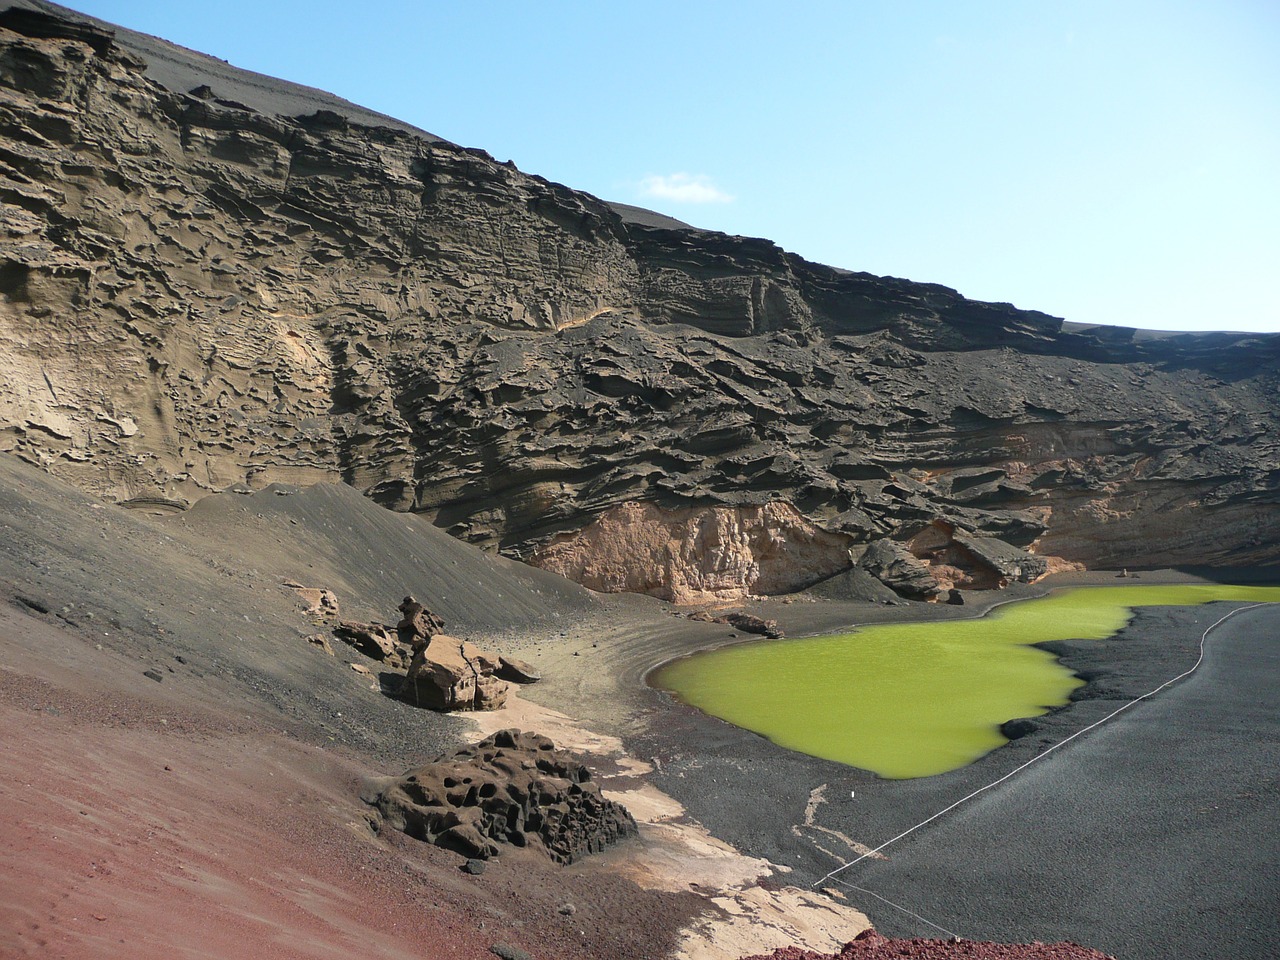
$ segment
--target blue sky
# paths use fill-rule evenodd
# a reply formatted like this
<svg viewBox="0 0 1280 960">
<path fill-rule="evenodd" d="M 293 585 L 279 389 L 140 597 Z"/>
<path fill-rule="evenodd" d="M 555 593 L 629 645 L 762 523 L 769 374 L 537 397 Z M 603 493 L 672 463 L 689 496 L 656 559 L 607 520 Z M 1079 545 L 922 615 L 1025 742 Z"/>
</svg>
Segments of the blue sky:
<svg viewBox="0 0 1280 960">
<path fill-rule="evenodd" d="M 946 284 L 976 299 L 1006 301 L 1077 321 L 1165 329 L 1280 330 L 1280 2 L 1273 0 L 861 0 L 798 3 L 787 12 L 779 2 L 407 2 L 79 0 L 76 9 L 221 57 L 238 66 L 320 87 L 536 173 L 605 198 L 648 206 L 706 228 L 768 238 L 810 259 L 856 270 Z"/>
</svg>

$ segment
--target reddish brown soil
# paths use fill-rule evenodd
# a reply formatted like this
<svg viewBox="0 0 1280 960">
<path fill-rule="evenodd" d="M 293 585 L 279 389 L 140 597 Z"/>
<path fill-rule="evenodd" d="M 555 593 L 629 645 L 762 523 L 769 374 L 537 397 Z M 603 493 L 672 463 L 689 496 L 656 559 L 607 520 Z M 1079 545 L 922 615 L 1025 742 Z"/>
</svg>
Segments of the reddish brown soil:
<svg viewBox="0 0 1280 960">
<path fill-rule="evenodd" d="M 359 780 L 370 772 L 353 757 L 290 739 L 262 718 L 186 705 L 176 682 L 156 683 L 98 653 L 93 672 L 58 662 L 58 654 L 93 661 L 93 649 L 34 618 L 0 612 L 0 811 L 0 845 L 5 851 L 5 869 L 0 872 L 0 955 L 92 960 L 249 957 L 296 958 L 492 958 L 491 945 L 508 943 L 541 959 L 661 957 L 673 947 L 675 930 L 696 910 L 694 897 L 646 893 L 608 873 L 609 857 L 561 868 L 531 854 L 505 856 L 477 877 L 460 872 L 462 857 L 398 836 L 375 836 L 357 797 Z"/>
<path fill-rule="evenodd" d="M 1113 960 L 1098 951 L 1069 943 L 1041 944 L 1006 944 L 965 940 L 913 939 L 893 939 L 884 937 L 870 929 L 846 944 L 838 954 L 823 954 L 792 948 L 785 948 L 766 955 L 759 955 L 745 960 L 894 960 L 898 958 L 915 958 L 919 960 L 1033 960 Z"/>
</svg>

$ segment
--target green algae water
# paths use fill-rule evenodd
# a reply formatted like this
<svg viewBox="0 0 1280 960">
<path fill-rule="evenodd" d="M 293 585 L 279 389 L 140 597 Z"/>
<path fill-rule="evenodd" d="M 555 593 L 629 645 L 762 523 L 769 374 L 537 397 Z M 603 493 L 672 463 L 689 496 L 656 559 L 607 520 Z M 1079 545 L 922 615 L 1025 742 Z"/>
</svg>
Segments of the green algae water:
<svg viewBox="0 0 1280 960">
<path fill-rule="evenodd" d="M 1218 600 L 1280 601 L 1280 587 L 1192 585 L 1073 588 L 1043 598 L 1006 604 L 977 620 L 867 626 L 846 634 L 793 640 L 751 642 L 701 653 L 661 666 L 650 681 L 704 712 L 760 734 L 789 749 L 873 771 L 888 780 L 929 776 L 965 766 L 1006 742 L 998 726 L 1011 718 L 1037 716 L 1065 703 L 1081 682 L 1050 653 L 1030 645 L 1053 640 L 1108 638 L 1126 625 L 1135 606 L 1192 605 Z"/>
</svg>

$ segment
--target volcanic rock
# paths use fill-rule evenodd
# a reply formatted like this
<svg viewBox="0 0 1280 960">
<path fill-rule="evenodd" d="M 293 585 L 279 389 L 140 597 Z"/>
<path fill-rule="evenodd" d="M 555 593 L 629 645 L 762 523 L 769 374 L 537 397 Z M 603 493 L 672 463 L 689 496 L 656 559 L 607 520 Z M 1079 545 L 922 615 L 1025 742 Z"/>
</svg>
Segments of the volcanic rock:
<svg viewBox="0 0 1280 960">
<path fill-rule="evenodd" d="M 1253 565 L 1280 560 L 1280 335 L 1163 334 L 1079 325 L 1007 304 L 974 302 L 945 287 L 819 266 L 763 240 L 712 233 L 572 190 L 336 99 L 275 83 L 271 95 L 225 64 L 216 77 L 179 76 L 159 42 L 88 28 L 80 21 L 0 4 L 0 447 L 108 500 L 193 503 L 215 491 L 342 480 L 394 509 L 420 511 L 457 537 L 548 565 L 599 589 L 631 589 L 685 602 L 794 590 L 848 568 L 848 546 L 861 547 L 941 518 L 966 534 L 1092 566 Z M 992 558 L 996 582 L 1035 576 L 1024 563 Z"/>
<path fill-rule="evenodd" d="M 700 611 L 689 616 L 690 620 L 705 622 L 720 623 L 732 626 L 745 632 L 763 636 L 773 639 L 778 639 L 784 636 L 783 630 L 775 619 L 765 619 L 753 614 L 738 612 L 722 615 L 718 615 L 705 611 Z"/>
<path fill-rule="evenodd" d="M 416 838 L 452 849 L 469 857 L 485 860 L 498 854 L 501 843 L 537 849 L 558 862 L 569 863 L 637 833 L 635 821 L 622 805 L 603 798 L 588 769 L 545 737 L 516 730 L 503 730 L 484 740 L 388 782 L 368 786 L 363 798 L 377 809 L 387 824 Z"/>
<path fill-rule="evenodd" d="M 520 659 L 503 655 L 499 657 L 499 666 L 495 675 L 504 680 L 520 684 L 529 684 L 537 682 L 542 679 L 541 673 L 529 663 Z"/>
<path fill-rule="evenodd" d="M 501 667 L 500 658 L 481 650 L 471 642 L 437 633 L 429 642 L 419 645 L 415 651 L 399 695 L 406 703 L 435 710 L 492 710 L 501 708 L 505 704 L 509 689 L 508 684 L 495 675 Z"/>
<path fill-rule="evenodd" d="M 444 621 L 411 596 L 406 596 L 398 608 L 402 615 L 402 619 L 397 625 L 397 635 L 400 642 L 415 650 L 436 635 L 444 632 L 445 626 Z"/>
<path fill-rule="evenodd" d="M 408 658 L 405 651 L 399 647 L 396 641 L 381 624 L 352 621 L 341 621 L 333 627 L 335 636 L 353 647 L 366 656 L 394 667 L 403 668 L 407 666 Z"/>
<path fill-rule="evenodd" d="M 907 546 L 891 539 L 882 539 L 874 542 L 865 551 L 859 561 L 859 566 L 898 593 L 908 598 L 929 601 L 936 600 L 942 588 L 931 572 L 927 564 L 913 555 Z"/>
<path fill-rule="evenodd" d="M 1005 586 L 1011 582 L 1032 582 L 1044 576 L 1049 570 L 1049 559 L 1037 556 L 995 537 L 974 535 L 945 520 L 936 519 L 916 529 L 909 525 L 899 535 L 913 556 L 924 562 L 942 590 L 958 587 L 964 589 L 993 589 Z"/>
<path fill-rule="evenodd" d="M 896 960 L 900 958 L 917 958 L 921 960 L 1115 960 L 1099 951 L 1068 942 L 1051 943 L 1011 944 L 967 940 L 959 938 L 945 940 L 920 938 L 906 939 L 888 938 L 869 928 L 859 934 L 836 954 L 824 954 L 793 947 L 780 948 L 769 954 L 750 957 L 743 960 Z"/>
<path fill-rule="evenodd" d="M 307 606 L 303 613 L 309 615 L 323 618 L 336 617 L 340 611 L 339 603 L 336 595 L 330 590 L 326 588 L 316 588 L 306 587 L 296 583 L 285 584 L 294 589 Z"/>
</svg>

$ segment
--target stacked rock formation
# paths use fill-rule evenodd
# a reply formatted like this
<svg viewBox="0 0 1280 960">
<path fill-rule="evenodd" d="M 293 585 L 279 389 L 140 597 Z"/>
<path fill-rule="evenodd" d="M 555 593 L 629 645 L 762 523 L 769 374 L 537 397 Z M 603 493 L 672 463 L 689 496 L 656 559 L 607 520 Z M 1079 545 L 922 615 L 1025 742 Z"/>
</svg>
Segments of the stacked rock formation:
<svg viewBox="0 0 1280 960">
<path fill-rule="evenodd" d="M 365 791 L 365 801 L 376 807 L 387 824 L 419 839 L 452 849 L 467 856 L 483 859 L 498 855 L 503 844 L 538 849 L 557 862 L 569 863 L 637 833 L 635 821 L 622 805 L 603 798 L 588 769 L 543 736 L 506 729 L 474 745 L 410 771 L 390 782 L 372 785 Z"/>
<path fill-rule="evenodd" d="M 496 676 L 502 665 L 500 658 L 481 650 L 475 644 L 443 634 L 444 622 L 409 595 L 399 607 L 403 616 L 396 629 L 400 641 L 414 651 L 400 694 L 402 699 L 414 705 L 439 710 L 493 710 L 504 706 L 508 695 L 508 684 Z"/>
<path fill-rule="evenodd" d="M 0 451 L 10 451 L 110 500 L 181 504 L 233 485 L 342 479 L 393 508 L 422 511 L 457 536 L 604 586 L 696 601 L 788 590 L 849 567 L 867 546 L 941 519 L 961 536 L 1096 566 L 1271 563 L 1280 558 L 1280 335 L 1162 335 L 1081 326 L 1005 304 L 973 302 L 946 288 L 812 264 L 764 240 L 719 235 L 602 201 L 334 100 L 269 80 L 239 83 L 235 70 L 163 44 L 46 13 L 53 5 L 25 0 L 0 6 Z"/>
<path fill-rule="evenodd" d="M 335 636 L 368 657 L 394 670 L 405 670 L 405 677 L 398 689 L 400 699 L 415 706 L 442 711 L 465 710 L 494 710 L 506 705 L 511 683 L 524 684 L 536 682 L 541 676 L 534 667 L 523 661 L 490 653 L 469 641 L 446 635 L 444 621 L 409 595 L 399 606 L 402 617 L 396 627 L 394 637 L 383 624 L 340 620 L 333 628 Z"/>
</svg>

